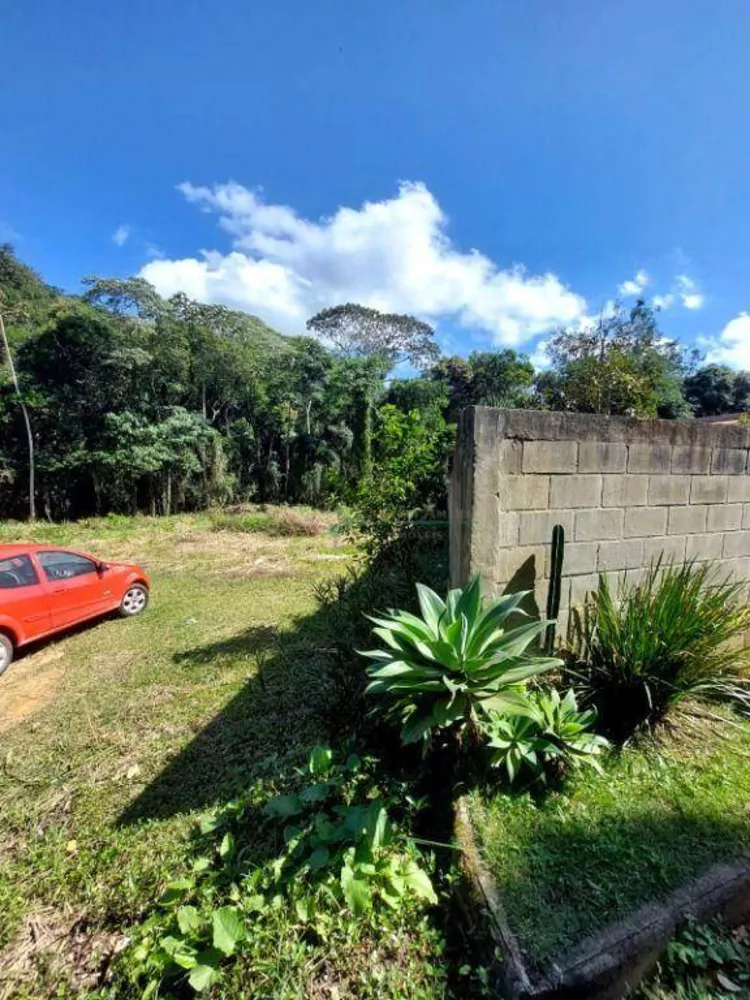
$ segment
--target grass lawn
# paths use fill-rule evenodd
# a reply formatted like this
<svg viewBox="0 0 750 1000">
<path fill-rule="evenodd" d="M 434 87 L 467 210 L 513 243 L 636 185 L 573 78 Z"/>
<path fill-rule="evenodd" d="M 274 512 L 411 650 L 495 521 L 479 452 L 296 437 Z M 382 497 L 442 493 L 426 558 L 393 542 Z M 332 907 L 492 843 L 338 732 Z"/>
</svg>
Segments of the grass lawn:
<svg viewBox="0 0 750 1000">
<path fill-rule="evenodd" d="M 143 562 L 153 580 L 153 598 L 148 612 L 135 620 L 105 620 L 20 655 L 0 684 L 0 997 L 93 996 L 105 957 L 123 944 L 128 928 L 148 914 L 166 883 L 190 870 L 196 817 L 227 800 L 270 769 L 301 761 L 312 744 L 326 739 L 326 627 L 314 599 L 315 583 L 341 573 L 354 553 L 329 533 L 284 537 L 289 525 L 277 532 L 255 517 L 236 523 L 200 515 L 157 519 L 107 518 L 69 526 L 0 525 L 0 541 L 23 539 L 70 545 L 108 559 Z M 324 943 L 293 922 L 279 917 L 251 955 L 239 959 L 215 995 L 253 997 L 442 997 L 441 941 L 427 924 L 392 920 L 385 940 L 376 923 L 350 921 Z M 140 991 L 123 983 L 104 987 L 107 997 L 140 997 Z M 262 856 L 266 847 L 247 829 L 245 851 Z"/>
<path fill-rule="evenodd" d="M 750 735 L 734 726 L 705 718 L 699 725 L 686 722 L 650 749 L 627 750 L 609 760 L 602 777 L 591 771 L 577 775 L 560 795 L 551 793 L 535 802 L 530 796 L 472 795 L 471 808 L 484 858 L 496 880 L 511 925 L 532 962 L 541 967 L 558 953 L 579 944 L 586 936 L 674 888 L 715 862 L 740 857 L 750 849 Z"/>
</svg>

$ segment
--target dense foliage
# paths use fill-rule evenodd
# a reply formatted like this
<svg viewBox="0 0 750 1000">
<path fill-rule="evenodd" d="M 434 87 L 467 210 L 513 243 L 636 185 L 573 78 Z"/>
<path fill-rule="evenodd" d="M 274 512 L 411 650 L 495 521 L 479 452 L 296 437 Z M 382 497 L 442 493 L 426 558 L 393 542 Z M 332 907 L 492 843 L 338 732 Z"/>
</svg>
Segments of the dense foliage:
<svg viewBox="0 0 750 1000">
<path fill-rule="evenodd" d="M 612 415 L 673 418 L 692 415 L 683 393 L 683 382 L 694 360 L 676 341 L 666 339 L 658 328 L 654 311 L 640 300 L 630 310 L 618 307 L 600 317 L 593 326 L 582 329 L 562 330 L 555 334 L 546 347 L 552 363 L 550 370 L 538 380 L 537 391 L 541 401 L 549 408 Z"/>
<path fill-rule="evenodd" d="M 256 318 L 223 307 L 198 304 L 179 294 L 165 301 L 144 280 L 88 279 L 84 296 L 66 296 L 45 285 L 5 247 L 0 252 L 0 305 L 34 435 L 38 512 L 56 519 L 112 511 L 148 511 L 164 513 L 232 500 L 307 502 L 318 505 L 348 498 L 372 471 L 374 442 L 382 422 L 379 412 L 386 396 L 385 379 L 399 349 L 411 358 L 436 354 L 430 328 L 417 321 L 368 311 L 357 348 L 330 349 L 313 337 L 282 337 Z M 3 364 L 0 385 L 0 514 L 21 516 L 28 508 L 28 450 L 19 402 Z M 435 410 L 431 419 L 443 421 L 442 412 Z"/>
<path fill-rule="evenodd" d="M 189 876 L 168 883 L 151 917 L 135 930 L 133 942 L 124 957 L 123 972 L 148 997 L 160 995 L 160 989 L 167 984 L 182 995 L 207 991 L 222 978 L 229 961 L 258 948 L 257 924 L 277 924 L 280 916 L 310 928 L 310 933 L 324 940 L 338 919 L 363 918 L 379 903 L 394 911 L 418 911 L 438 900 L 415 843 L 388 815 L 396 807 L 404 814 L 404 794 L 395 781 L 387 794 L 376 782 L 373 760 L 363 760 L 353 755 L 340 765 L 329 747 L 317 746 L 311 750 L 305 772 L 298 775 L 298 790 L 274 797 L 259 810 L 263 795 L 262 782 L 256 782 L 241 797 L 205 815 L 199 827 L 202 852 Z M 278 854 L 262 863 L 241 845 L 248 825 L 261 828 L 280 845 Z"/>
<path fill-rule="evenodd" d="M 168 512 L 201 508 L 213 503 L 253 501 L 355 506 L 362 528 L 378 545 L 398 535 L 414 517 L 445 516 L 447 475 L 455 420 L 465 406 L 535 407 L 649 417 L 671 417 L 744 411 L 750 399 L 750 375 L 711 365 L 696 370 L 696 359 L 658 329 L 656 313 L 641 300 L 628 310 L 618 306 L 590 326 L 556 331 L 546 345 L 550 367 L 537 373 L 529 359 L 511 349 L 476 351 L 465 357 L 441 357 L 430 326 L 413 316 L 384 313 L 353 303 L 326 308 L 307 322 L 311 336 L 283 337 L 255 317 L 220 306 L 200 304 L 179 293 L 165 301 L 144 279 L 86 278 L 84 295 L 67 295 L 47 285 L 6 246 L 0 248 L 0 308 L 9 344 L 0 344 L 0 516 L 24 516 L 35 504 L 37 514 L 55 519 L 111 512 Z M 413 378 L 394 377 L 404 361 L 420 371 Z M 18 377 L 18 390 L 11 379 L 11 357 Z"/>
</svg>

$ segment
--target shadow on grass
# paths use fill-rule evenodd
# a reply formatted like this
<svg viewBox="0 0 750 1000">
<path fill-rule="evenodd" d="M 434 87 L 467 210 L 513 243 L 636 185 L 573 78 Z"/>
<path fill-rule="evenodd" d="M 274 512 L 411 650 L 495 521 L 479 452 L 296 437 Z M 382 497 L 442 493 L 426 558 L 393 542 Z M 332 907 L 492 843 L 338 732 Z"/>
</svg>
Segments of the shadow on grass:
<svg viewBox="0 0 750 1000">
<path fill-rule="evenodd" d="M 551 962 L 559 963 L 574 953 L 585 940 L 615 922 L 631 916 L 648 904 L 663 903 L 669 894 L 700 877 L 714 864 L 732 862 L 750 865 L 750 833 L 745 815 L 721 817 L 715 814 L 649 812 L 646 803 L 636 815 L 568 816 L 541 814 L 523 841 L 523 850 L 510 851 L 506 843 L 496 845 L 502 856 L 493 858 L 491 840 L 485 852 L 512 929 L 525 952 L 530 966 L 538 973 L 548 971 Z M 750 910 L 750 898 L 744 901 Z"/>
<path fill-rule="evenodd" d="M 226 640 L 177 653 L 173 659 L 181 668 L 199 668 L 227 656 L 235 660 L 247 657 L 255 671 L 245 685 L 143 791 L 120 816 L 121 825 L 222 804 L 234 798 L 261 771 L 286 770 L 303 759 L 312 745 L 319 742 L 346 743 L 372 727 L 361 699 L 365 681 L 364 662 L 355 651 L 370 644 L 370 624 L 363 615 L 390 606 L 415 607 L 414 581 L 421 580 L 443 589 L 447 571 L 445 544 L 441 538 L 407 561 L 386 559 L 319 587 L 317 611 L 299 618 L 291 629 L 249 628 Z"/>
</svg>

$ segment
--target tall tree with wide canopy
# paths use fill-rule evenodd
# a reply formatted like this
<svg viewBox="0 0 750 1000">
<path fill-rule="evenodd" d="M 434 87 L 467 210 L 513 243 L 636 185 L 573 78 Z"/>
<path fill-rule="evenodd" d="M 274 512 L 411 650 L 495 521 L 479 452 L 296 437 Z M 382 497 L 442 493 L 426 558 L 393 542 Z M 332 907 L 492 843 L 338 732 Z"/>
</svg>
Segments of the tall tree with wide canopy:
<svg viewBox="0 0 750 1000">
<path fill-rule="evenodd" d="M 352 303 L 348 303 L 323 310 L 308 320 L 307 329 L 335 348 L 339 353 L 349 357 L 380 357 L 389 362 L 391 366 L 406 360 L 418 368 L 424 368 L 435 362 L 441 353 L 434 339 L 434 330 L 429 325 L 409 315 L 381 312 L 375 309 Z"/>
</svg>

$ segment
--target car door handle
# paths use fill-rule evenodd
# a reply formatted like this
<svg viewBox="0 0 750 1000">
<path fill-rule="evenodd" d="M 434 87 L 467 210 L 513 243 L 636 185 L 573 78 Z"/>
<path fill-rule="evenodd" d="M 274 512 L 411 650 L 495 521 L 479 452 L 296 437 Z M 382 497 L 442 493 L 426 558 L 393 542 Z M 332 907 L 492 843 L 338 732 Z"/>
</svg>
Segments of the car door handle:
<svg viewBox="0 0 750 1000">
<path fill-rule="evenodd" d="M 61 593 L 65 592 L 70 588 L 66 587 L 58 587 L 53 590 L 53 593 Z"/>
</svg>

